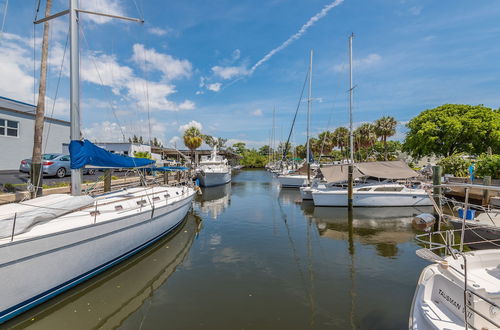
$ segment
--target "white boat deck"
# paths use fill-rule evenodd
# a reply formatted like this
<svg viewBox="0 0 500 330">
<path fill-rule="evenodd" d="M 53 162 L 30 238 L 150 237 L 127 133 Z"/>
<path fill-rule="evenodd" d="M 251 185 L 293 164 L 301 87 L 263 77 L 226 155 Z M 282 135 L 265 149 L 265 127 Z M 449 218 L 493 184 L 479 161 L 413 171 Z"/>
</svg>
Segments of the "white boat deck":
<svg viewBox="0 0 500 330">
<path fill-rule="evenodd" d="M 35 224 L 24 232 L 13 236 L 13 241 L 23 240 L 55 233 L 104 222 L 147 211 L 152 212 L 153 207 L 158 208 L 172 204 L 183 199 L 190 190 L 186 187 L 152 187 L 150 188 L 138 187 L 136 188 L 126 189 L 94 197 L 94 203 L 86 207 L 75 210 L 67 210 L 67 214 L 54 218 L 50 220 Z M 15 207 L 16 203 L 9 206 L 9 210 L 15 210 L 28 211 L 24 205 L 20 208 Z M 12 242 L 12 237 L 5 237 L 0 239 L 0 245 Z M 0 220 L 13 222 L 13 218 Z M 49 195 L 41 198 L 51 197 Z M 49 203 L 47 207 L 51 208 Z"/>
</svg>

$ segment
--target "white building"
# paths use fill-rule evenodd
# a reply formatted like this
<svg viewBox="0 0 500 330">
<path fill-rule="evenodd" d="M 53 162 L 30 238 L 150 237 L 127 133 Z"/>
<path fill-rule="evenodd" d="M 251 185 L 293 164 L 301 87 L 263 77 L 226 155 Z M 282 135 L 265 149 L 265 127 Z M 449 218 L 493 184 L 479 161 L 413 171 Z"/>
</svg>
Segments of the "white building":
<svg viewBox="0 0 500 330">
<path fill-rule="evenodd" d="M 0 170 L 18 170 L 21 160 L 32 157 L 32 153 L 34 137 L 35 106 L 30 104 L 2 97 L 0 97 Z M 66 121 L 45 117 L 43 142 L 42 149 L 42 153 L 63 153 L 63 144 L 70 142 L 70 123 Z"/>
</svg>

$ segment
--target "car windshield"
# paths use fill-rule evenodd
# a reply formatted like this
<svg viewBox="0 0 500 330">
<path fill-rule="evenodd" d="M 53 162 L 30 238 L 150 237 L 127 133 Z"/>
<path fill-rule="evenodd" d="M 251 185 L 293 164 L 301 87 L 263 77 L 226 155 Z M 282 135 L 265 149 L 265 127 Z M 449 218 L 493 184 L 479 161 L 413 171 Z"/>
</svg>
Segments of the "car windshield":
<svg viewBox="0 0 500 330">
<path fill-rule="evenodd" d="M 45 154 L 43 155 L 42 156 L 43 160 L 52 160 L 59 156 L 60 155 L 54 154 Z"/>
</svg>

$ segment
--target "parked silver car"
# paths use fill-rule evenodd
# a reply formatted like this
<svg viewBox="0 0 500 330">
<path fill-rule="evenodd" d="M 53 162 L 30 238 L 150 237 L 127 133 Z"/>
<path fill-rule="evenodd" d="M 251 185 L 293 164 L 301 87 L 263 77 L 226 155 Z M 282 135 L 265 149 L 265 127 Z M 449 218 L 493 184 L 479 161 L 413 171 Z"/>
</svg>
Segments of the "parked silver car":
<svg viewBox="0 0 500 330">
<path fill-rule="evenodd" d="M 42 169 L 43 175 L 50 176 L 54 176 L 62 178 L 71 173 L 70 164 L 70 156 L 62 154 L 42 154 Z M 22 160 L 20 166 L 19 171 L 25 173 L 30 173 L 31 164 L 32 162 L 31 158 Z M 89 174 L 91 175 L 95 173 L 95 169 L 84 169 L 83 174 Z"/>
</svg>

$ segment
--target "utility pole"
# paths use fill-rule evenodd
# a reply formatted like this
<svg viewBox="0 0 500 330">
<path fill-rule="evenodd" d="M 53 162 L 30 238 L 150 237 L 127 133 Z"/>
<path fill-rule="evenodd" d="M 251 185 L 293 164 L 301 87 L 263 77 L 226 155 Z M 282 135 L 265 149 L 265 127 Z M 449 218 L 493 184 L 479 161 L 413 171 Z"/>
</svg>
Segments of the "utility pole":
<svg viewBox="0 0 500 330">
<path fill-rule="evenodd" d="M 349 71 L 350 69 L 349 80 L 350 85 L 349 92 L 349 131 L 350 153 L 350 159 L 348 167 L 348 208 L 350 211 L 353 207 L 353 181 L 354 159 L 354 154 L 353 131 L 352 106 L 353 102 L 353 89 L 352 66 L 352 41 L 354 36 L 353 32 L 349 37 Z"/>
<path fill-rule="evenodd" d="M 39 197 L 43 194 L 42 157 L 43 134 L 45 111 L 46 79 L 47 73 L 47 68 L 49 27 L 49 23 L 47 20 L 44 24 L 44 32 L 42 42 L 42 48 L 40 72 L 40 76 L 38 97 L 35 116 L 34 133 L 34 141 L 32 155 L 32 161 L 30 171 L 31 171 L 30 176 L 34 189 L 31 193 L 31 198 Z M 52 0 L 46 0 L 45 17 L 49 17 L 52 5 Z"/>
</svg>

